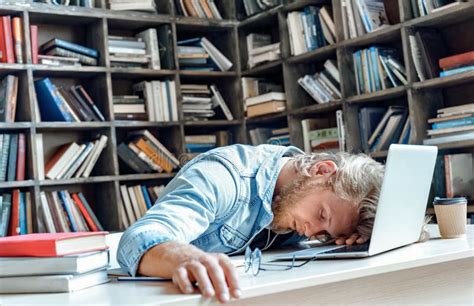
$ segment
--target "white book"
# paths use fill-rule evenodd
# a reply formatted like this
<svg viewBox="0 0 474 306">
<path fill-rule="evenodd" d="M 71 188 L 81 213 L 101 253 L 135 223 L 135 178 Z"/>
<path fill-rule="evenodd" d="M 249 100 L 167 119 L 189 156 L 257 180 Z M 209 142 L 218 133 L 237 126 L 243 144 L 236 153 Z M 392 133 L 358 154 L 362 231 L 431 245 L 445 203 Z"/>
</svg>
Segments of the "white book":
<svg viewBox="0 0 474 306">
<path fill-rule="evenodd" d="M 163 169 L 142 151 L 133 143 L 132 142 L 128 144 L 128 147 L 141 159 L 146 163 L 154 170 L 162 173 Z"/>
<path fill-rule="evenodd" d="M 280 52 L 280 42 L 278 42 L 276 43 L 270 44 L 258 47 L 251 50 L 249 50 L 248 54 L 251 55 L 257 55 L 271 51 L 278 51 L 279 54 Z"/>
<path fill-rule="evenodd" d="M 109 53 L 118 54 L 124 54 L 141 55 L 145 55 L 146 53 L 145 49 L 130 48 L 122 47 L 116 47 L 110 46 L 108 47 L 108 51 Z"/>
<path fill-rule="evenodd" d="M 73 167 L 76 162 L 80 157 L 83 151 L 85 150 L 86 146 L 87 145 L 83 144 L 81 145 L 80 145 L 78 150 L 75 153 L 73 157 L 68 162 L 61 170 L 57 175 L 57 179 L 63 179 L 65 178 L 65 174 Z"/>
<path fill-rule="evenodd" d="M 150 121 L 157 121 L 155 106 L 156 105 L 155 100 L 155 96 L 153 88 L 152 82 L 143 81 L 133 85 L 133 88 L 134 92 L 143 92 L 143 96 L 145 100 L 148 117 L 149 122 Z"/>
<path fill-rule="evenodd" d="M 249 69 L 250 68 L 252 68 L 259 64 L 259 63 L 266 62 L 274 61 L 280 59 L 280 52 L 279 50 L 277 51 L 273 51 L 259 54 L 254 56 L 250 56 L 248 62 Z"/>
<path fill-rule="evenodd" d="M 224 19 L 223 18 L 218 9 L 214 1 L 215 0 L 207 0 L 208 3 L 214 17 L 215 18 L 220 20 Z"/>
<path fill-rule="evenodd" d="M 425 81 L 427 78 L 422 61 L 422 54 L 417 42 L 415 35 L 408 35 L 408 36 L 410 48 L 410 51 L 413 63 L 419 79 L 421 81 Z"/>
<path fill-rule="evenodd" d="M 69 191 L 64 191 L 67 200 L 77 226 L 80 232 L 88 232 L 89 230 L 85 220 L 77 205 L 70 195 Z"/>
<path fill-rule="evenodd" d="M 155 28 L 151 28 L 137 34 L 136 36 L 140 38 L 142 38 L 146 45 L 146 54 L 150 55 L 151 57 L 150 64 L 149 68 L 157 70 L 161 69 L 161 68 L 158 39 L 157 31 Z"/>
<path fill-rule="evenodd" d="M 180 164 L 179 160 L 160 142 L 147 130 L 140 130 L 133 132 L 129 133 L 129 135 L 134 136 L 143 136 L 147 139 L 168 158 L 171 163 L 178 167 Z"/>
<path fill-rule="evenodd" d="M 250 106 L 270 101 L 284 101 L 286 100 L 286 96 L 284 92 L 270 92 L 255 97 L 247 98 L 245 101 L 246 106 Z"/>
<path fill-rule="evenodd" d="M 334 22 L 330 12 L 330 8 L 326 5 L 323 5 L 319 11 L 320 15 L 319 14 L 322 25 L 324 23 L 330 33 L 330 35 L 334 40 L 334 44 L 336 35 L 336 30 Z"/>
<path fill-rule="evenodd" d="M 146 204 L 140 185 L 135 185 L 137 186 L 133 186 L 135 192 L 135 196 L 137 197 L 138 204 L 141 214 L 141 216 L 144 216 L 146 214 L 147 210 Z"/>
<path fill-rule="evenodd" d="M 101 135 L 97 148 L 98 149 L 94 151 L 90 161 L 81 177 L 87 178 L 90 174 L 103 150 L 106 146 L 108 138 L 106 135 Z"/>
<path fill-rule="evenodd" d="M 136 222 L 137 219 L 133 211 L 132 206 L 129 195 L 128 190 L 126 185 L 121 185 L 120 188 L 121 193 L 122 203 L 126 211 L 129 222 L 128 221 L 129 225 L 131 225 Z"/>
<path fill-rule="evenodd" d="M 320 80 L 320 81 L 328 86 L 336 96 L 339 100 L 342 96 L 342 94 L 340 90 L 322 73 L 319 74 Z"/>
<path fill-rule="evenodd" d="M 348 26 L 347 6 L 348 4 L 346 3 L 350 0 L 341 0 L 341 7 L 342 23 L 344 39 L 350 39 Z"/>
<path fill-rule="evenodd" d="M 292 19 L 295 25 L 294 29 L 293 41 L 295 45 L 295 54 L 293 55 L 297 55 L 302 54 L 308 51 L 304 38 L 304 27 L 301 17 L 302 19 L 302 13 L 298 12 L 292 12 Z"/>
<path fill-rule="evenodd" d="M 319 17 L 322 30 L 323 34 L 324 37 L 329 44 L 334 44 L 335 42 L 335 36 L 333 36 L 328 26 L 323 18 L 321 14 L 319 14 Z"/>
<path fill-rule="evenodd" d="M 161 93 L 162 99 L 160 105 L 162 113 L 162 121 L 167 122 L 171 121 L 170 118 L 169 102 L 171 98 L 170 93 L 170 89 L 168 88 L 169 84 L 167 81 L 164 81 L 160 83 L 161 89 Z"/>
<path fill-rule="evenodd" d="M 128 186 L 127 189 L 129 194 L 132 207 L 133 210 L 137 220 L 141 218 L 143 215 L 141 211 L 140 206 L 138 202 L 137 195 L 136 197 L 135 191 L 133 186 Z"/>
<path fill-rule="evenodd" d="M 49 207 L 45 192 L 41 190 L 40 195 L 40 205 L 44 223 L 45 229 L 48 233 L 56 233 L 56 231 L 52 216 Z"/>
<path fill-rule="evenodd" d="M 44 135 L 40 133 L 35 135 L 36 148 L 37 168 L 38 172 L 39 180 L 44 180 L 45 178 L 45 170 L 44 165 L 45 167 L 44 155 L 43 136 Z"/>
<path fill-rule="evenodd" d="M 290 12 L 287 16 L 287 21 L 289 37 L 290 49 L 290 54 L 293 55 L 295 54 L 295 50 L 294 45 L 295 45 L 294 41 L 295 29 L 295 25 L 292 17 L 292 13 Z"/>
<path fill-rule="evenodd" d="M 324 66 L 326 69 L 336 81 L 340 84 L 340 76 L 339 71 L 337 67 L 337 65 L 334 60 L 331 60 L 329 59 L 325 61 Z"/>
<path fill-rule="evenodd" d="M 218 89 L 215 85 L 211 85 L 210 88 L 213 94 L 213 98 L 216 102 L 221 108 L 223 112 L 227 119 L 228 120 L 233 120 L 234 117 L 233 116 L 225 101 L 220 93 Z"/>
<path fill-rule="evenodd" d="M 108 43 L 108 47 L 114 47 L 127 48 L 140 49 L 145 50 L 146 48 L 146 43 L 142 41 L 131 40 L 125 39 L 111 39 L 109 35 Z"/>
<path fill-rule="evenodd" d="M 201 18 L 207 18 L 207 16 L 204 11 L 200 4 L 199 0 L 192 0 L 192 2 L 193 6 L 198 14 L 198 17 Z"/>
<path fill-rule="evenodd" d="M 175 81 L 169 81 L 170 85 L 171 101 L 171 121 L 178 121 L 178 109 L 177 105 L 176 86 Z"/>
<path fill-rule="evenodd" d="M 337 110 L 336 113 L 336 119 L 338 136 L 339 144 L 339 150 L 343 152 L 345 151 L 346 136 L 342 110 Z"/>
<path fill-rule="evenodd" d="M 107 276 L 107 270 L 93 271 L 88 273 L 80 274 L 52 275 L 25 276 L 0 278 L 0 293 L 38 293 L 61 292 L 71 292 L 108 282 L 109 280 Z"/>
<path fill-rule="evenodd" d="M 55 207 L 56 211 L 58 215 L 59 223 L 62 232 L 71 232 L 69 225 L 68 217 L 65 214 L 65 212 L 61 204 L 62 202 L 59 198 L 57 190 L 53 192 L 51 192 L 51 196 L 53 200 L 53 204 Z"/>
<path fill-rule="evenodd" d="M 95 140 L 93 143 L 93 147 L 91 151 L 88 155 L 84 161 L 81 165 L 79 169 L 74 175 L 74 178 L 78 178 L 81 177 L 84 171 L 92 158 L 92 157 L 94 153 L 97 149 L 98 148 L 99 140 Z"/>
<path fill-rule="evenodd" d="M 127 10 L 134 10 L 147 11 L 155 13 L 156 12 L 156 8 L 153 0 L 148 1 L 139 3 L 110 3 L 110 10 L 120 10 L 118 11 Z"/>
<path fill-rule="evenodd" d="M 346 8 L 347 12 L 348 22 L 349 36 L 351 39 L 356 38 L 358 34 L 357 33 L 355 19 L 354 14 L 358 13 L 358 12 L 353 10 L 353 2 L 358 0 L 346 0 L 347 4 Z"/>
<path fill-rule="evenodd" d="M 66 179 L 70 179 L 83 163 L 90 153 L 94 147 L 94 146 L 93 142 L 89 142 L 84 149 L 79 157 L 78 157 L 74 163 L 64 175 L 63 178 Z"/>
<path fill-rule="evenodd" d="M 233 65 L 231 61 L 226 57 L 208 40 L 204 37 L 202 37 L 200 44 L 206 51 L 222 72 L 223 71 L 228 71 Z"/>
<path fill-rule="evenodd" d="M 123 227 L 123 228 L 127 229 L 130 225 L 125 211 L 123 202 L 122 200 L 122 205 L 119 205 L 119 212 L 121 220 Z"/>
<path fill-rule="evenodd" d="M 69 164 L 75 155 L 75 154 L 80 148 L 80 147 L 77 143 L 73 142 L 69 146 L 66 150 L 50 170 L 46 173 L 46 177 L 50 179 L 56 179 L 61 170 Z"/>
<path fill-rule="evenodd" d="M 114 103 L 113 108 L 114 113 L 146 113 L 145 105 L 143 104 L 115 104 Z"/>
</svg>

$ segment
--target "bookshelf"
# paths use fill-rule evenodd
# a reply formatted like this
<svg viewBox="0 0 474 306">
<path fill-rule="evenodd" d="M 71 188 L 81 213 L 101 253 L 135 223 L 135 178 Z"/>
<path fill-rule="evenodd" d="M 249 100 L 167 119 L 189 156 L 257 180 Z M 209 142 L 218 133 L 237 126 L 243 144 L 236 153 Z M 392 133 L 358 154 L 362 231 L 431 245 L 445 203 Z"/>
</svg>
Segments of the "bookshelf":
<svg viewBox="0 0 474 306">
<path fill-rule="evenodd" d="M 176 173 L 134 174 L 124 167 L 117 156 L 117 147 L 130 131 L 148 128 L 181 162 L 185 149 L 184 136 L 223 130 L 231 131 L 231 143 L 248 143 L 248 129 L 261 126 L 289 127 L 291 144 L 303 147 L 301 119 L 323 117 L 335 122 L 335 111 L 342 108 L 345 120 L 348 152 L 361 151 L 357 110 L 366 105 L 408 105 L 416 143 L 421 143 L 428 127 L 426 120 L 434 115 L 439 107 L 456 105 L 474 99 L 474 72 L 469 72 L 445 78 L 437 78 L 421 82 L 417 81 L 408 46 L 408 33 L 418 27 L 435 27 L 444 29 L 444 35 L 450 37 L 450 45 L 458 46 L 451 51 L 463 51 L 474 38 L 473 23 L 474 5 L 473 1 L 423 17 L 413 18 L 408 1 L 398 0 L 401 23 L 353 39 L 343 40 L 340 0 L 325 1 L 317 0 L 291 1 L 246 19 L 241 1 L 216 1 L 225 20 L 205 19 L 177 15 L 173 0 L 156 1 L 159 14 L 111 11 L 107 9 L 107 0 L 97 0 L 95 9 L 55 6 L 29 1 L 4 1 L 0 7 L 0 15 L 22 16 L 25 41 L 23 50 L 24 64 L 0 64 L 0 78 L 11 73 L 19 78 L 19 84 L 16 123 L 0 123 L 0 133 L 26 133 L 26 177 L 24 181 L 0 182 L 0 192 L 9 192 L 15 188 L 31 192 L 33 204 L 40 203 L 40 191 L 60 190 L 82 191 L 91 204 L 104 228 L 111 231 L 123 230 L 120 221 L 120 184 L 167 184 Z M 147 28 L 158 27 L 165 24 L 171 25 L 174 51 L 178 40 L 201 35 L 208 37 L 234 64 L 231 70 L 207 72 L 180 70 L 176 55 L 172 67 L 160 70 L 141 68 L 116 68 L 111 66 L 108 51 L 108 35 L 133 35 Z M 131 84 L 141 80 L 175 80 L 179 114 L 179 121 L 169 122 L 115 121 L 112 108 L 113 94 L 127 94 Z M 90 94 L 105 117 L 106 122 L 36 122 L 34 118 L 36 97 L 33 81 L 43 77 L 50 77 L 56 84 L 83 85 Z M 36 134 L 43 134 L 45 160 L 60 145 L 71 141 L 89 138 L 97 134 L 108 135 L 107 145 L 90 177 L 61 180 L 39 180 L 36 143 Z M 351 51 L 373 44 L 395 46 L 401 50 L 408 73 L 408 84 L 369 94 L 356 95 Z M 291 56 L 288 29 L 286 19 L 287 13 L 311 4 L 317 5 L 326 4 L 332 5 L 337 33 L 337 43 L 297 56 Z M 32 23 L 40 25 L 39 45 L 55 36 L 98 49 L 101 55 L 98 66 L 66 67 L 52 67 L 32 64 L 29 27 Z M 234 116 L 234 120 L 184 121 L 182 111 L 180 85 L 187 84 L 217 84 Z M 267 77 L 282 83 L 287 96 L 287 110 L 278 114 L 246 119 L 242 99 L 242 86 L 240 80 L 242 76 Z M 325 104 L 317 104 L 296 82 L 297 78 L 320 68 L 326 59 L 336 60 L 341 74 L 342 99 Z M 273 41 L 281 41 L 281 59 L 248 69 L 245 35 L 254 31 L 271 33 Z M 474 141 L 465 141 L 438 146 L 442 153 L 474 152 Z M 379 152 L 373 158 L 384 160 L 387 152 Z"/>
</svg>

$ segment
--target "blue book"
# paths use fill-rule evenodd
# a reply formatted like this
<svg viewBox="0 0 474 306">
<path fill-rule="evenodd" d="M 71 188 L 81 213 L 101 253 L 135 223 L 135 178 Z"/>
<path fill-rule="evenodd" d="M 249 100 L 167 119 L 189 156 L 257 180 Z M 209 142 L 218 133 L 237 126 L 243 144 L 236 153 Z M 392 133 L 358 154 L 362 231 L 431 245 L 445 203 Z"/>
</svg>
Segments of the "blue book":
<svg viewBox="0 0 474 306">
<path fill-rule="evenodd" d="M 10 137 L 10 142 L 8 158 L 8 166 L 7 177 L 7 181 L 15 181 L 16 175 L 17 158 L 18 146 L 18 134 L 11 134 Z"/>
<path fill-rule="evenodd" d="M 311 7 L 312 13 L 313 11 L 313 16 L 315 25 L 316 37 L 318 48 L 323 47 L 327 45 L 323 32 L 319 17 L 319 13 L 320 9 L 317 7 Z"/>
<path fill-rule="evenodd" d="M 432 129 L 439 129 L 456 127 L 463 126 L 474 125 L 474 116 L 471 117 L 454 120 L 451 120 L 443 122 L 436 123 L 432 124 Z"/>
<path fill-rule="evenodd" d="M 194 38 L 184 40 L 178 41 L 177 40 L 177 45 L 180 46 L 194 46 L 192 45 L 200 46 L 201 37 L 198 37 Z"/>
<path fill-rule="evenodd" d="M 376 54 L 376 47 L 370 47 L 369 52 L 370 56 L 372 73 L 374 77 L 375 86 L 375 90 L 378 91 L 382 89 L 381 84 L 380 78 L 377 61 Z"/>
<path fill-rule="evenodd" d="M 95 58 L 99 58 L 99 54 L 98 50 L 90 48 L 77 44 L 60 39 L 56 38 L 54 38 L 43 44 L 40 49 L 43 53 L 41 54 L 45 54 L 48 51 L 56 47 L 58 47 L 75 52 L 88 56 Z"/>
<path fill-rule="evenodd" d="M 189 143 L 185 145 L 186 149 L 187 152 L 192 153 L 200 153 L 205 152 L 209 150 L 213 149 L 217 146 L 214 144 L 193 144 Z"/>
<path fill-rule="evenodd" d="M 26 207 L 25 192 L 20 192 L 19 195 L 19 217 L 20 233 L 21 235 L 28 234 L 27 229 L 27 224 Z"/>
<path fill-rule="evenodd" d="M 374 85 L 373 82 L 373 76 L 371 64 L 370 53 L 369 49 L 364 49 L 363 51 L 365 55 L 366 69 L 366 70 L 368 77 L 368 83 L 369 93 L 371 93 L 375 91 Z"/>
<path fill-rule="evenodd" d="M 7 236 L 10 221 L 11 203 L 12 198 L 11 194 L 5 193 L 3 194 L 2 203 L 2 209 L 0 212 L 0 237 L 4 237 Z"/>
<path fill-rule="evenodd" d="M 151 208 L 153 204 L 151 203 L 151 199 L 150 197 L 147 189 L 146 186 L 142 185 L 141 184 L 141 189 L 144 196 L 144 197 L 146 204 L 147 209 L 149 209 Z"/>
<path fill-rule="evenodd" d="M 41 118 L 44 121 L 60 121 L 75 122 L 72 116 L 69 112 L 64 104 L 63 100 L 59 96 L 59 92 L 55 86 L 48 77 L 40 80 L 35 81 L 35 87 L 39 108 L 40 108 Z"/>
<path fill-rule="evenodd" d="M 78 227 L 76 223 L 70 206 L 69 207 L 69 202 L 67 201 L 67 197 L 65 193 L 65 191 L 58 191 L 58 194 L 61 200 L 63 208 L 66 213 L 71 225 L 71 231 L 74 232 L 78 232 Z"/>
<path fill-rule="evenodd" d="M 300 12 L 300 16 L 302 20 L 304 28 L 304 36 L 308 51 L 312 51 L 317 49 L 318 48 L 318 44 L 316 38 L 315 23 L 313 13 L 310 7 L 305 7 L 304 12 Z"/>
<path fill-rule="evenodd" d="M 359 91 L 360 93 L 364 93 L 365 91 L 365 87 L 363 75 L 362 70 L 362 63 L 361 56 L 361 52 L 360 50 L 355 52 L 356 68 L 357 77 L 359 81 L 358 83 L 359 85 Z"/>
<path fill-rule="evenodd" d="M 457 74 L 474 70 L 474 65 L 469 65 L 471 66 L 466 66 L 458 68 L 448 70 L 440 72 L 440 77 L 445 77 Z"/>
</svg>

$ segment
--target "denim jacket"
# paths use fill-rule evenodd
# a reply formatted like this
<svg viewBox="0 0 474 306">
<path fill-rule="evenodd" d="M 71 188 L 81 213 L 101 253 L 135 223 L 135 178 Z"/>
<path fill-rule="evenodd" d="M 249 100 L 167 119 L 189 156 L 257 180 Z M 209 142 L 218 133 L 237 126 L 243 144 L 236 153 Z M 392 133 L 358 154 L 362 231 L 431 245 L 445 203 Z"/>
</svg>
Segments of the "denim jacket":
<svg viewBox="0 0 474 306">
<path fill-rule="evenodd" d="M 139 220 L 125 231 L 121 239 L 117 255 L 117 259 L 122 268 L 135 276 L 141 258 L 146 251 L 155 245 L 169 241 L 189 243 L 205 251 L 232 254 L 241 252 L 259 232 L 270 224 L 273 218 L 271 206 L 275 185 L 283 163 L 281 157 L 304 153 L 297 148 L 272 145 L 249 146 L 245 145 L 233 145 L 212 150 L 202 154 L 187 163 L 167 186 L 153 207 Z"/>
</svg>

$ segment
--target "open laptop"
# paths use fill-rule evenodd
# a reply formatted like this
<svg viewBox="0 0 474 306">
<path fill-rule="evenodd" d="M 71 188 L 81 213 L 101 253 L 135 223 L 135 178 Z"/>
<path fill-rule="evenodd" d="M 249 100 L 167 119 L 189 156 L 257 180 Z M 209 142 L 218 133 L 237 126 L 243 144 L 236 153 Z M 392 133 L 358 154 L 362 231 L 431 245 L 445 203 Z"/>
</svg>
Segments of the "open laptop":
<svg viewBox="0 0 474 306">
<path fill-rule="evenodd" d="M 348 246 L 329 246 L 308 248 L 303 250 L 276 255 L 272 260 L 285 260 L 292 259 L 294 254 L 296 259 L 323 258 L 347 258 L 368 257 L 416 242 L 419 238 L 424 220 L 425 212 L 437 155 L 437 147 L 433 146 L 405 145 L 392 144 L 389 149 L 382 186 L 371 238 L 368 244 Z"/>
</svg>

